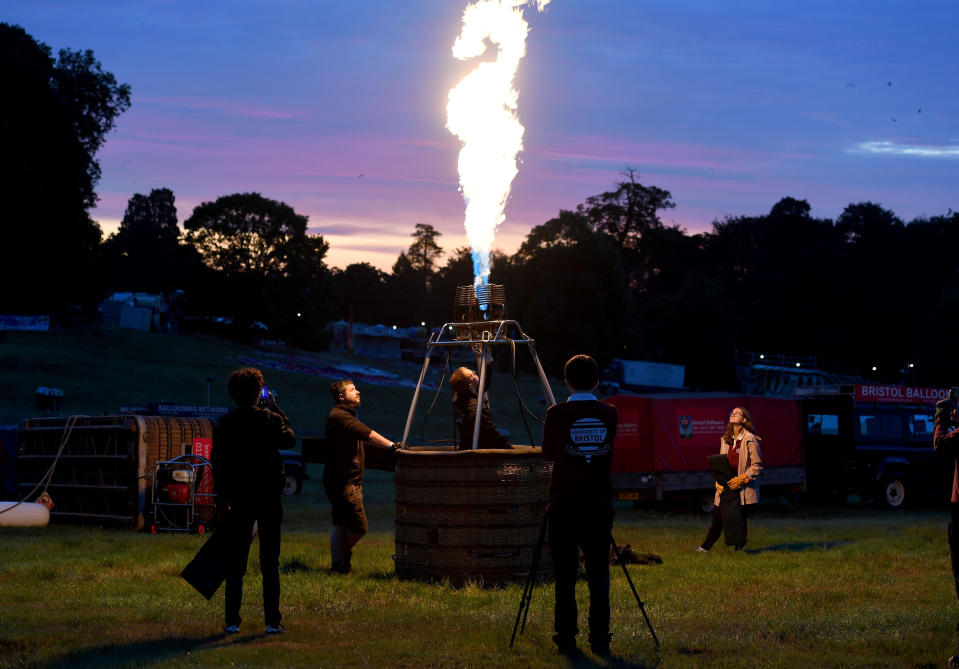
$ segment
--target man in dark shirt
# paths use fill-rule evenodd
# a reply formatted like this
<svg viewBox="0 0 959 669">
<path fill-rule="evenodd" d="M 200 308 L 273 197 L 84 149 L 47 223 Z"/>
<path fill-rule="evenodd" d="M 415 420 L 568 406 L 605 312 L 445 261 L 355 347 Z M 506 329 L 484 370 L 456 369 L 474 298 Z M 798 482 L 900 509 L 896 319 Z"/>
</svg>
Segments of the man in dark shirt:
<svg viewBox="0 0 959 669">
<path fill-rule="evenodd" d="M 395 449 L 400 445 L 390 441 L 358 420 L 356 416 L 357 409 L 360 405 L 360 392 L 351 380 L 345 379 L 331 383 L 330 390 L 335 405 L 329 412 L 325 430 L 325 440 L 329 453 L 323 476 L 324 490 L 331 503 L 333 528 L 330 541 L 331 559 L 331 568 L 334 573 L 349 573 L 351 568 L 352 549 L 368 530 L 367 519 L 363 505 L 362 486 L 365 464 L 365 442 Z"/>
<path fill-rule="evenodd" d="M 951 495 L 951 512 L 947 532 L 948 541 L 950 548 L 952 569 L 957 597 L 959 597 L 959 462 L 956 458 L 959 454 L 959 429 L 955 429 L 957 424 L 956 407 L 955 399 L 944 399 L 937 403 L 934 418 L 934 432 L 933 441 L 936 452 L 945 454 L 953 459 L 953 479 Z"/>
<path fill-rule="evenodd" d="M 609 655 L 609 559 L 613 513 L 611 495 L 611 460 L 617 425 L 616 408 L 597 400 L 593 392 L 598 384 L 598 366 L 590 356 L 578 355 L 567 361 L 563 372 L 570 395 L 568 401 L 554 405 L 547 410 L 542 447 L 544 457 L 554 462 L 549 493 L 548 524 L 555 579 L 554 640 L 560 653 L 568 655 L 578 653 L 575 638 L 578 632 L 575 587 L 578 569 L 579 547 L 583 551 L 590 596 L 589 619 L 589 642 L 594 653 Z"/>
<path fill-rule="evenodd" d="M 278 569 L 283 509 L 281 500 L 285 477 L 279 449 L 295 447 L 296 438 L 289 421 L 272 396 L 257 404 L 264 385 L 262 373 L 254 368 L 243 368 L 231 373 L 226 384 L 236 406 L 230 413 L 220 418 L 213 432 L 212 462 L 217 506 L 224 520 L 226 585 L 225 594 L 225 633 L 232 634 L 239 631 L 243 579 L 246 569 L 254 522 L 258 525 L 259 551 L 266 632 L 272 634 L 283 633 L 279 608 L 280 585 Z"/>
<path fill-rule="evenodd" d="M 507 438 L 500 433 L 492 419 L 489 407 L 482 403 L 481 397 L 490 388 L 492 376 L 491 362 L 486 362 L 485 386 L 483 392 L 479 392 L 479 375 L 465 366 L 454 371 L 450 378 L 450 384 L 454 393 L 452 402 L 454 407 L 454 416 L 460 437 L 459 450 L 471 450 L 473 446 L 473 437 L 478 406 L 483 405 L 480 414 L 480 427 L 477 447 L 483 449 L 510 449 L 511 447 Z"/>
</svg>

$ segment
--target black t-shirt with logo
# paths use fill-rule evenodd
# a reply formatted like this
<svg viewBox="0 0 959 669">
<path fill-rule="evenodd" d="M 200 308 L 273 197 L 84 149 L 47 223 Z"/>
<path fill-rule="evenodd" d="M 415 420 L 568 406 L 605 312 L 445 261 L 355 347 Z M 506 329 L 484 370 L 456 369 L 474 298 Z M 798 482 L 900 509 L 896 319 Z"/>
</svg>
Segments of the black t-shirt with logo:
<svg viewBox="0 0 959 669">
<path fill-rule="evenodd" d="M 611 461 L 617 425 L 616 408 L 594 399 L 576 399 L 554 405 L 547 410 L 543 439 L 543 455 L 554 462 L 549 497 L 551 513 L 562 515 L 612 513 Z M 580 397 L 592 397 L 584 394 Z"/>
</svg>

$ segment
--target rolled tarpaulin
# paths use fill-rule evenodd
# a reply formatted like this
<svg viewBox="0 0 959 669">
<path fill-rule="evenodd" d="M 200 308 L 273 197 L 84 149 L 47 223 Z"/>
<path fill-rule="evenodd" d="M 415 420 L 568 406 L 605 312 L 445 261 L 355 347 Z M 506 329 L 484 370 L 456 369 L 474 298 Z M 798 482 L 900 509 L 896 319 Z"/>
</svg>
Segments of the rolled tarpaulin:
<svg viewBox="0 0 959 669">
<path fill-rule="evenodd" d="M 11 527 L 38 527 L 48 525 L 50 516 L 48 508 L 42 504 L 26 502 L 21 503 L 10 501 L 0 501 L 0 526 Z"/>
</svg>

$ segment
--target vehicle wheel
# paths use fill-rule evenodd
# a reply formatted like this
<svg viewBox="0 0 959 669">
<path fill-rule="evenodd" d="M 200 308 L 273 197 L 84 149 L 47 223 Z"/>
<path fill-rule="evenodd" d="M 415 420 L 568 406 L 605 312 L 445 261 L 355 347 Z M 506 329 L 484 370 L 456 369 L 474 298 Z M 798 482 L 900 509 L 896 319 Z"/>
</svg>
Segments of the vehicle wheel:
<svg viewBox="0 0 959 669">
<path fill-rule="evenodd" d="M 695 506 L 698 511 L 704 514 L 712 514 L 715 508 L 715 494 L 703 494 L 696 498 L 695 499 Z"/>
<path fill-rule="evenodd" d="M 302 489 L 302 481 L 299 475 L 292 473 L 286 473 L 285 478 L 285 483 L 282 491 L 284 495 L 290 495 L 299 494 Z"/>
<path fill-rule="evenodd" d="M 892 509 L 898 509 L 903 508 L 907 499 L 907 487 L 905 478 L 902 474 L 896 473 L 883 475 L 877 494 L 877 501 L 881 507 Z"/>
</svg>

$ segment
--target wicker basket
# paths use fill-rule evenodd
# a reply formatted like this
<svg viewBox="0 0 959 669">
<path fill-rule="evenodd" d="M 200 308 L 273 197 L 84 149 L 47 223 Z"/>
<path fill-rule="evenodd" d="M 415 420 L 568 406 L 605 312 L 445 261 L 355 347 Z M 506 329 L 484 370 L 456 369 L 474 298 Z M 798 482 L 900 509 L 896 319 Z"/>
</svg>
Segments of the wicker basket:
<svg viewBox="0 0 959 669">
<path fill-rule="evenodd" d="M 517 447 L 510 450 L 480 450 L 447 452 L 425 451 L 399 451 L 394 475 L 396 507 L 396 571 L 400 578 L 447 578 L 454 584 L 475 581 L 490 584 L 526 581 L 546 506 L 552 465 L 544 460 L 539 448 Z M 552 564 L 545 544 L 537 576 L 540 580 L 552 578 Z"/>
</svg>

